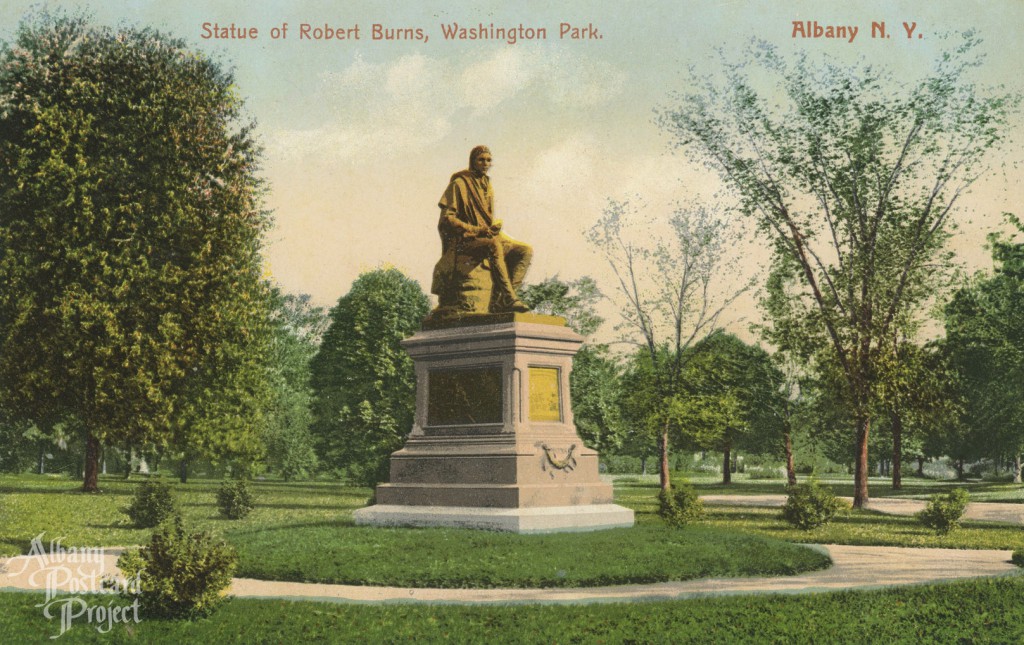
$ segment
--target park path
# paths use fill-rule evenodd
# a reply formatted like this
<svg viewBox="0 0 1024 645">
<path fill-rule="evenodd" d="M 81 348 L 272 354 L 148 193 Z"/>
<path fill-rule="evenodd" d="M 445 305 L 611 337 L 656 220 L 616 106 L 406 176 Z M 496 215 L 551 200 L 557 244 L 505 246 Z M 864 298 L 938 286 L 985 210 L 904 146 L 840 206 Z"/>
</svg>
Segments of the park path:
<svg viewBox="0 0 1024 645">
<path fill-rule="evenodd" d="M 365 603 L 397 603 L 491 604 L 621 602 L 667 600 L 722 595 L 760 593 L 805 593 L 929 583 L 990 576 L 1011 575 L 1021 570 L 1009 562 L 1011 551 L 827 545 L 823 547 L 833 559 L 833 566 L 824 570 L 784 577 L 718 578 L 676 582 L 567 589 L 422 589 L 301 583 L 240 579 L 233 580 L 230 593 L 238 597 Z M 44 591 L 49 583 L 60 590 L 79 590 L 88 581 L 98 582 L 102 575 L 116 573 L 116 561 L 121 549 L 107 549 L 89 562 L 45 562 L 35 556 L 21 556 L 0 561 L 0 590 Z"/>
<path fill-rule="evenodd" d="M 963 517 L 968 520 L 987 521 L 1024 525 L 1024 504 L 984 502 L 970 502 Z M 786 495 L 778 494 L 764 494 L 760 495 L 702 495 L 701 499 L 711 505 L 747 506 L 754 507 L 782 507 L 786 500 Z M 923 500 L 896 498 L 871 498 L 866 506 L 867 509 L 889 514 L 910 516 L 924 509 L 927 502 Z M 851 503 L 853 498 L 842 498 Z"/>
</svg>

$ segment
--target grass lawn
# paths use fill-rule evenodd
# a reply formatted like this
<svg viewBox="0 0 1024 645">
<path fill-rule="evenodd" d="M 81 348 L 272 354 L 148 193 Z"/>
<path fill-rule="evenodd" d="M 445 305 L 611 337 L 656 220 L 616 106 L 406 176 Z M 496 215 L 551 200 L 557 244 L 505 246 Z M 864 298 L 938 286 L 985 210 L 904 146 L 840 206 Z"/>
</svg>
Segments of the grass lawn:
<svg viewBox="0 0 1024 645">
<path fill-rule="evenodd" d="M 681 531 L 667 529 L 655 514 L 656 482 L 621 481 L 616 488 L 617 501 L 637 511 L 637 527 L 592 533 L 533 536 L 450 529 L 379 529 L 353 526 L 350 513 L 364 504 L 371 491 L 330 482 L 254 482 L 258 506 L 246 520 L 220 519 L 214 498 L 219 481 L 198 479 L 175 487 L 184 513 L 191 524 L 218 532 L 236 547 L 240 556 L 239 576 L 267 579 L 385 585 L 448 587 L 566 587 L 692 579 L 701 577 L 791 574 L 828 566 L 824 556 L 791 543 L 825 543 L 930 547 L 1011 549 L 1024 548 L 1024 531 L 1020 527 L 972 522 L 944 537 L 935 534 L 911 518 L 855 510 L 814 531 L 799 531 L 779 519 L 777 509 L 710 506 L 705 521 Z M 150 531 L 131 528 L 122 510 L 140 479 L 102 478 L 103 495 L 82 494 L 76 482 L 62 477 L 0 475 L 0 553 L 10 555 L 27 552 L 31 538 L 45 531 L 47 540 L 63 536 L 65 545 L 128 545 L 145 543 Z M 781 492 L 781 482 L 766 490 L 763 480 L 724 487 L 697 482 L 703 492 L 739 491 Z M 948 483 L 920 482 L 925 495 Z"/>
<path fill-rule="evenodd" d="M 195 480 L 175 487 L 184 514 L 191 524 L 218 532 L 238 549 L 240 577 L 353 584 L 437 587 L 572 587 L 690 579 L 715 576 L 787 575 L 827 567 L 830 560 L 820 552 L 752 533 L 738 534 L 707 526 L 680 531 L 669 529 L 653 516 L 642 517 L 634 529 L 536 536 L 454 529 L 384 529 L 353 526 L 350 513 L 365 504 L 370 491 L 328 482 L 256 482 L 257 508 L 244 520 L 235 521 L 220 519 L 214 498 L 219 481 Z M 82 494 L 69 479 L 25 475 L 0 477 L 0 507 L 4 516 L 0 543 L 9 555 L 27 552 L 31 538 L 45 531 L 45 540 L 63 536 L 65 545 L 128 545 L 146 542 L 151 531 L 131 528 L 122 510 L 139 480 L 102 479 L 103 494 Z"/>
<path fill-rule="evenodd" d="M 967 521 L 958 529 L 944 536 L 939 536 L 912 517 L 889 515 L 871 511 L 851 510 L 840 514 L 829 524 L 810 531 L 800 530 L 781 520 L 779 508 L 760 508 L 706 505 L 707 515 L 702 525 L 734 532 L 761 535 L 799 543 L 864 545 L 1008 550 L 1024 548 L 1024 529 L 1018 526 L 995 523 Z M 635 509 L 639 517 L 654 517 L 658 484 L 625 482 L 616 485 L 617 502 Z M 707 486 L 702 485 L 698 487 L 702 494 L 711 494 Z M 715 492 L 731 491 L 733 487 L 720 487 Z"/>
<path fill-rule="evenodd" d="M 945 493 L 954 488 L 963 488 L 969 491 L 972 501 L 989 502 L 1024 503 L 1024 485 L 1011 483 L 976 480 L 961 481 L 924 479 L 904 476 L 902 489 L 892 490 L 891 478 L 869 477 L 869 493 L 871 498 L 887 497 L 913 499 L 927 499 L 935 493 Z M 746 474 L 734 474 L 732 483 L 728 485 L 721 484 L 721 475 L 703 475 L 687 477 L 701 495 L 723 494 L 738 495 L 785 494 L 786 482 L 784 478 L 770 480 L 760 479 L 748 479 Z M 847 477 L 828 475 L 818 478 L 819 483 L 827 485 L 839 496 L 854 497 L 853 476 Z M 654 483 L 658 481 L 656 476 L 636 477 L 625 476 L 626 483 Z M 807 476 L 799 476 L 799 481 L 805 481 Z"/>
<path fill-rule="evenodd" d="M 757 595 L 628 604 L 481 606 L 364 605 L 232 599 L 209 618 L 193 622 L 142 619 L 141 624 L 115 625 L 110 633 L 100 635 L 92 624 L 75 623 L 58 643 L 310 643 L 391 643 L 395 642 L 502 643 L 999 643 L 1015 642 L 1024 635 L 1024 576 L 993 579 L 875 591 L 798 595 Z M 59 621 L 43 618 L 40 594 L 0 593 L 0 633 L 8 643 L 46 643 L 59 632 Z M 106 605 L 107 598 L 99 598 L 95 604 Z"/>
</svg>

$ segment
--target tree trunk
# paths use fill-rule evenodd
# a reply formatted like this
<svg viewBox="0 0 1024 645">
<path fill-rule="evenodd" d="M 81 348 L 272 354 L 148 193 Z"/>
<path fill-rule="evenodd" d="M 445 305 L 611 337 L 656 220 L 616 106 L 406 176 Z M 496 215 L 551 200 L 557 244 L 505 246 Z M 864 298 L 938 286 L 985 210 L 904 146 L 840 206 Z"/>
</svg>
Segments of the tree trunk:
<svg viewBox="0 0 1024 645">
<path fill-rule="evenodd" d="M 180 463 L 179 468 L 179 475 L 180 483 L 184 484 L 187 483 L 188 475 L 188 471 L 189 461 L 187 457 L 183 457 Z"/>
<path fill-rule="evenodd" d="M 83 480 L 83 492 L 98 492 L 99 459 L 101 450 L 101 445 L 99 439 L 89 432 L 86 439 L 85 464 Z"/>
<path fill-rule="evenodd" d="M 641 474 L 646 476 L 647 472 L 647 457 L 645 457 L 647 456 L 641 457 L 641 467 L 642 471 Z"/>
<path fill-rule="evenodd" d="M 787 481 L 790 486 L 795 486 L 797 481 L 791 435 L 791 433 L 787 431 L 784 435 L 784 442 L 786 462 Z"/>
<path fill-rule="evenodd" d="M 731 447 L 727 444 L 724 449 L 723 454 L 723 473 L 722 484 L 727 485 L 731 484 L 731 458 L 730 451 Z"/>
<path fill-rule="evenodd" d="M 956 471 L 957 475 L 957 479 L 962 481 L 965 477 L 964 472 L 964 463 L 962 459 L 954 460 L 954 467 Z"/>
<path fill-rule="evenodd" d="M 926 475 L 925 474 L 923 468 L 926 459 L 922 456 L 917 457 L 918 462 L 917 475 L 922 478 Z"/>
<path fill-rule="evenodd" d="M 862 509 L 869 500 L 868 485 L 869 470 L 868 455 L 868 442 L 870 427 L 870 417 L 866 415 L 857 420 L 857 447 L 854 478 L 854 496 L 853 507 Z"/>
<path fill-rule="evenodd" d="M 45 445 L 40 446 L 39 461 L 39 474 L 41 475 L 45 474 L 45 453 L 46 455 Z"/>
<path fill-rule="evenodd" d="M 1013 482 L 1018 484 L 1022 483 L 1022 466 L 1021 455 L 1017 454 L 1014 458 L 1013 467 Z"/>
<path fill-rule="evenodd" d="M 669 471 L 669 450 L 668 423 L 666 422 L 660 441 L 660 480 L 661 490 L 668 491 L 671 486 Z"/>
<path fill-rule="evenodd" d="M 892 472 L 892 490 L 900 490 L 902 486 L 901 464 L 902 460 L 902 433 L 903 429 L 901 416 L 897 413 L 893 413 L 891 416 L 893 439 Z"/>
</svg>

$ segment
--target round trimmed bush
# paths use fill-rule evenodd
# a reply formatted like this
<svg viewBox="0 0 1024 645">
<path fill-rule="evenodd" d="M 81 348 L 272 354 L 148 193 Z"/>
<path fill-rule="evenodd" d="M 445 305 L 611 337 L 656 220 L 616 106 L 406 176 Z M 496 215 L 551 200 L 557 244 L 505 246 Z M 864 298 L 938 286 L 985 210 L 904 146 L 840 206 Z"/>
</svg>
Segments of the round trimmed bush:
<svg viewBox="0 0 1024 645">
<path fill-rule="evenodd" d="M 944 535 L 960 526 L 960 521 L 969 503 L 969 493 L 963 489 L 955 489 L 944 495 L 940 494 L 933 495 L 924 510 L 915 515 L 926 526 L 934 530 L 937 534 Z"/>
<path fill-rule="evenodd" d="M 117 563 L 127 581 L 137 580 L 136 589 L 127 584 L 122 594 L 130 600 L 138 600 L 141 611 L 146 616 L 191 619 L 209 615 L 223 599 L 222 591 L 230 585 L 237 562 L 237 557 L 232 547 L 205 531 L 193 532 L 186 529 L 180 515 L 176 515 L 152 536 L 149 545 L 123 554 Z"/>
<path fill-rule="evenodd" d="M 177 511 L 177 504 L 170 486 L 159 479 L 155 478 L 144 481 L 137 487 L 130 504 L 125 511 L 136 528 L 151 528 L 157 526 Z"/>
<path fill-rule="evenodd" d="M 694 487 L 684 479 L 680 479 L 677 484 L 670 487 L 667 491 L 663 490 L 658 495 L 659 508 L 658 513 L 667 524 L 679 528 L 691 522 L 701 519 L 704 514 L 704 507 Z"/>
<path fill-rule="evenodd" d="M 832 490 L 821 485 L 813 479 L 804 483 L 789 487 L 787 500 L 782 510 L 782 518 L 791 524 L 803 530 L 810 530 L 826 524 L 831 521 L 844 506 L 843 502 L 836 497 Z"/>
<path fill-rule="evenodd" d="M 222 515 L 230 519 L 241 519 L 249 515 L 255 505 L 255 501 L 247 482 L 242 480 L 223 482 L 217 493 L 217 499 L 218 507 Z"/>
</svg>

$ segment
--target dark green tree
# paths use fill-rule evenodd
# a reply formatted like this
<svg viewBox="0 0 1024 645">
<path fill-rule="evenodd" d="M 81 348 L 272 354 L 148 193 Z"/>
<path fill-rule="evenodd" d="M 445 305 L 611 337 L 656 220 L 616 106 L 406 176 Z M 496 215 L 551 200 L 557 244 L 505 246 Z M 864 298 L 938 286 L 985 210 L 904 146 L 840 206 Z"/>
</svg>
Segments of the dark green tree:
<svg viewBox="0 0 1024 645">
<path fill-rule="evenodd" d="M 314 392 L 313 429 L 318 441 L 320 458 L 326 465 L 345 471 L 353 481 L 367 486 L 386 480 L 389 454 L 401 447 L 412 426 L 415 407 L 415 378 L 412 361 L 399 342 L 417 332 L 429 309 L 428 299 L 419 285 L 395 268 L 379 269 L 362 274 L 329 313 L 329 324 L 318 352 L 311 361 L 311 384 Z"/>
<path fill-rule="evenodd" d="M 828 60 L 812 64 L 805 55 L 788 62 L 770 45 L 758 41 L 736 62 L 724 62 L 724 75 L 694 78 L 694 90 L 681 98 L 680 107 L 663 111 L 662 124 L 695 159 L 714 168 L 739 198 L 742 210 L 799 278 L 798 306 L 814 325 L 806 329 L 840 371 L 843 398 L 853 421 L 856 449 L 854 506 L 861 507 L 868 499 L 868 449 L 872 417 L 879 405 L 876 388 L 880 362 L 888 359 L 895 331 L 908 329 L 946 278 L 944 246 L 951 229 L 951 215 L 965 190 L 985 171 L 989 151 L 1004 139 L 1009 114 L 1019 100 L 975 87 L 969 79 L 977 39 L 968 33 L 961 48 L 941 55 L 933 73 L 916 83 L 894 78 L 881 67 L 860 65 L 846 66 Z"/>
<path fill-rule="evenodd" d="M 0 283 L 0 397 L 14 414 L 42 425 L 70 419 L 84 429 L 86 449 L 84 490 L 96 490 L 101 445 L 199 443 L 198 450 L 227 449 L 242 452 L 253 439 L 266 389 L 262 367 L 267 330 L 267 290 L 262 281 L 261 240 L 270 219 L 261 206 L 258 154 L 233 77 L 222 65 L 188 48 L 183 41 L 151 29 L 94 27 L 82 18 L 39 14 L 26 19 L 0 54 Z"/>
<path fill-rule="evenodd" d="M 964 408 L 960 423 L 964 434 L 974 439 L 986 455 L 995 458 L 1010 454 L 1015 460 L 1015 481 L 1020 481 L 1020 455 L 1024 448 L 1024 243 L 1012 237 L 996 235 L 990 239 L 995 267 L 991 274 L 980 274 L 956 293 L 945 309 L 946 329 L 945 350 L 958 374 Z M 1014 216 L 1007 216 L 1009 222 L 1024 234 L 1024 223 Z"/>
<path fill-rule="evenodd" d="M 308 295 L 285 294 L 275 287 L 272 292 L 274 305 L 273 322 L 273 335 L 269 357 L 269 367 L 272 396 L 262 439 L 266 447 L 266 462 L 270 470 L 280 474 L 286 481 L 308 477 L 317 467 L 314 438 L 311 431 L 313 392 L 310 383 L 310 364 L 317 351 L 327 324 L 327 315 L 323 308 L 312 305 Z"/>
</svg>

